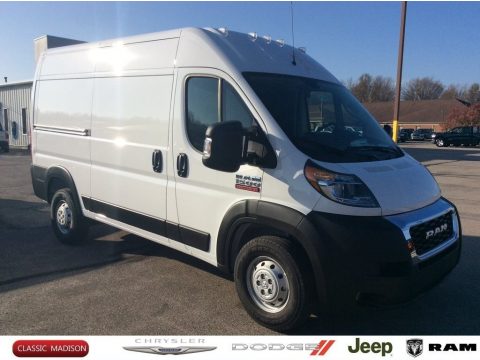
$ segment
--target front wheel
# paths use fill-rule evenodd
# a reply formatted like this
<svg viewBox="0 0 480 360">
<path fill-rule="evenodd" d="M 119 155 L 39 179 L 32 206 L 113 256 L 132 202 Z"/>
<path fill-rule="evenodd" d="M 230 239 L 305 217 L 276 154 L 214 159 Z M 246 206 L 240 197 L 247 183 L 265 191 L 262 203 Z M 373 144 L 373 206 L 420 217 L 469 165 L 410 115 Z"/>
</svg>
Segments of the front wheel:
<svg viewBox="0 0 480 360">
<path fill-rule="evenodd" d="M 254 320 L 266 327 L 279 331 L 285 331 L 297 327 L 303 323 L 310 314 L 311 298 L 313 291 L 313 285 L 305 265 L 306 261 L 299 249 L 294 243 L 286 239 L 274 236 L 263 236 L 254 239 L 243 246 L 236 259 L 234 275 L 237 292 L 242 303 L 249 314 Z"/>
<path fill-rule="evenodd" d="M 446 146 L 446 144 L 444 140 L 442 139 L 436 139 L 436 141 L 435 142 L 438 147 L 442 147 Z"/>
<path fill-rule="evenodd" d="M 76 244 L 85 239 L 88 231 L 88 225 L 82 213 L 79 205 L 77 205 L 71 192 L 68 188 L 64 188 L 55 192 L 52 198 L 51 205 L 51 221 L 52 227 L 57 238 L 62 242 L 68 244 Z"/>
</svg>

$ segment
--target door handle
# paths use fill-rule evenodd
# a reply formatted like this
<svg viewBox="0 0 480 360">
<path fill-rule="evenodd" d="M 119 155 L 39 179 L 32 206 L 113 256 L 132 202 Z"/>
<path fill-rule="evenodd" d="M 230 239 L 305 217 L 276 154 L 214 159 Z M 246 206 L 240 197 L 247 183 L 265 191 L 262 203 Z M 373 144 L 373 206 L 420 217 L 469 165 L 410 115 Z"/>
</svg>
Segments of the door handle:
<svg viewBox="0 0 480 360">
<path fill-rule="evenodd" d="M 163 161 L 162 154 L 161 150 L 154 150 L 152 154 L 152 167 L 154 172 L 161 173 L 162 171 L 163 165 Z"/>
<path fill-rule="evenodd" d="M 177 157 L 177 172 L 178 176 L 183 177 L 187 177 L 188 175 L 188 158 L 187 154 L 183 153 L 180 153 Z"/>
</svg>

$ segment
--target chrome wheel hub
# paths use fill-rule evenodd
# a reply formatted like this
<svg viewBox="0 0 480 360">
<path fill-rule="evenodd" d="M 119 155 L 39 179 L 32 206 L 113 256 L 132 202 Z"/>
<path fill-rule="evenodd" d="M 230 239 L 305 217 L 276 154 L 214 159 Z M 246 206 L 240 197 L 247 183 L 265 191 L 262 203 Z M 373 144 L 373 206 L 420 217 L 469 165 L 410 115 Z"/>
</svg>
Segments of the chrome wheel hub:
<svg viewBox="0 0 480 360">
<path fill-rule="evenodd" d="M 277 261 L 267 257 L 259 257 L 252 261 L 247 270 L 247 286 L 249 294 L 254 301 L 262 310 L 272 313 L 281 311 L 287 304 L 289 297 L 289 283 L 284 270 Z"/>
<path fill-rule="evenodd" d="M 72 225 L 72 214 L 71 210 L 66 202 L 62 200 L 59 205 L 57 209 L 56 216 L 56 220 L 57 226 L 59 229 L 63 234 L 67 234 L 71 229 Z"/>
</svg>

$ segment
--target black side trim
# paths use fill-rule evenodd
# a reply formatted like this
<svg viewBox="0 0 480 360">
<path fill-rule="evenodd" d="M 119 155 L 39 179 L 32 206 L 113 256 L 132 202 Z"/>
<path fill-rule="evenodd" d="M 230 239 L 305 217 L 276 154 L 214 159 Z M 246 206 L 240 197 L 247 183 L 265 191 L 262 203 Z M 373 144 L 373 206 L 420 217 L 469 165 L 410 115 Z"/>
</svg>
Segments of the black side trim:
<svg viewBox="0 0 480 360">
<path fill-rule="evenodd" d="M 199 249 L 204 251 L 208 251 L 210 247 L 210 234 L 202 232 L 180 225 L 178 226 L 180 233 L 181 239 L 180 241 L 185 244 Z"/>
<path fill-rule="evenodd" d="M 47 169 L 42 167 L 31 164 L 31 172 L 32 184 L 35 195 L 41 199 L 47 201 L 47 186 L 46 181 L 47 173 Z"/>
<path fill-rule="evenodd" d="M 86 209 L 95 213 L 102 214 L 110 218 L 147 231 L 185 244 L 203 251 L 209 251 L 210 247 L 210 234 L 186 227 L 179 224 L 172 223 L 162 219 L 155 218 L 109 204 L 91 198 L 81 197 Z"/>
</svg>

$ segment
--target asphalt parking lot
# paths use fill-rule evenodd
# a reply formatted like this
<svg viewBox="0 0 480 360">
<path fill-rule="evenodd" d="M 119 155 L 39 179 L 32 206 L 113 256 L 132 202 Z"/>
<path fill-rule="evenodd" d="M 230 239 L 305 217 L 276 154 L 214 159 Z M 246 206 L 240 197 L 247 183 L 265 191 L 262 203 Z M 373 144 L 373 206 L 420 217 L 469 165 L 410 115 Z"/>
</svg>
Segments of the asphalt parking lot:
<svg viewBox="0 0 480 360">
<path fill-rule="evenodd" d="M 17 154 L 0 154 L 0 335 L 70 335 L 74 334 L 105 335 L 188 335 L 267 335 L 273 332 L 258 325 L 248 317 L 237 297 L 233 282 L 219 273 L 215 268 L 200 261 L 138 237 L 103 225 L 95 225 L 91 229 L 88 241 L 80 246 L 71 247 L 59 244 L 50 228 L 48 207 L 33 195 L 29 172 L 30 156 Z M 428 167 L 439 183 L 445 196 L 457 205 L 462 221 L 464 240 L 460 264 L 441 284 L 412 302 L 395 308 L 381 309 L 362 308 L 355 314 L 332 320 L 327 324 L 313 317 L 296 333 L 301 334 L 455 334 L 479 334 L 480 265 L 478 259 L 480 251 L 480 148 L 436 148 L 431 143 L 402 143 L 405 150 Z"/>
</svg>

